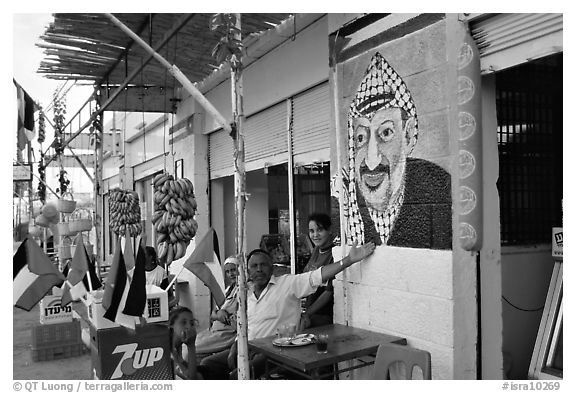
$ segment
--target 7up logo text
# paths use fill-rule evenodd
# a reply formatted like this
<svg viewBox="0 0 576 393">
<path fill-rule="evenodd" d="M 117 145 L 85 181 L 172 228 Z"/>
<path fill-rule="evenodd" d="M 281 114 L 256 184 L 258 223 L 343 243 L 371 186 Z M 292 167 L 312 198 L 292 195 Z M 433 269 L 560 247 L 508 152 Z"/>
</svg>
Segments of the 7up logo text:
<svg viewBox="0 0 576 393">
<path fill-rule="evenodd" d="M 137 350 L 138 344 L 134 343 L 117 345 L 112 354 L 123 353 L 122 357 L 118 363 L 110 379 L 116 379 L 121 377 L 124 375 L 131 375 L 140 369 L 153 366 L 157 362 L 163 357 L 164 350 L 160 347 Z"/>
</svg>

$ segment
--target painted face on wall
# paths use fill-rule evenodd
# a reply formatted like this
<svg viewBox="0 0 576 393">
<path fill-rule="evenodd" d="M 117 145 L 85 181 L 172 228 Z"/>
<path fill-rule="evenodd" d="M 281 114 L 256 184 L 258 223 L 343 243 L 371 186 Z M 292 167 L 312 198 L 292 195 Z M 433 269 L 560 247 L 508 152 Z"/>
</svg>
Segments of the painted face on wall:
<svg viewBox="0 0 576 393">
<path fill-rule="evenodd" d="M 413 132 L 414 119 L 410 118 L 406 121 L 402 121 L 402 114 L 400 109 L 396 107 L 388 107 L 377 110 L 371 119 L 364 117 L 355 118 L 353 122 L 354 134 L 354 143 L 356 155 L 355 160 L 355 173 L 359 188 L 368 205 L 379 211 L 385 211 L 391 198 L 400 187 L 403 181 L 404 172 Z"/>
</svg>

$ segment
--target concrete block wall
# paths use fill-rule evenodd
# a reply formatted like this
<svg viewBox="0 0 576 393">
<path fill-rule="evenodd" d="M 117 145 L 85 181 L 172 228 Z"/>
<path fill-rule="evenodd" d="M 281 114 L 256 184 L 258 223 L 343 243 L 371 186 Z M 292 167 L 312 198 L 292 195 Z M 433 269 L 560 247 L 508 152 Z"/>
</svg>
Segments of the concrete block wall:
<svg viewBox="0 0 576 393">
<path fill-rule="evenodd" d="M 353 266 L 347 271 L 338 275 L 334 282 L 335 294 L 334 323 L 348 324 L 357 327 L 407 338 L 408 345 L 431 352 L 433 379 L 452 379 L 453 336 L 452 259 L 452 251 L 427 250 L 391 247 L 379 247 L 371 258 Z M 354 379 L 370 379 L 372 367 L 356 371 L 350 377 Z"/>
<path fill-rule="evenodd" d="M 344 58 L 337 68 L 337 74 L 331 77 L 331 82 L 338 84 L 336 114 L 339 118 L 340 128 L 336 133 L 344 152 L 341 156 L 341 167 L 348 168 L 348 154 L 347 113 L 372 57 L 378 51 L 400 76 L 410 91 L 416 107 L 418 119 L 418 142 L 410 157 L 423 159 L 439 165 L 451 175 L 452 218 L 447 221 L 452 227 L 452 248 L 444 250 L 383 246 L 379 246 L 370 258 L 338 276 L 335 282 L 335 322 L 405 337 L 409 346 L 429 351 L 432 357 L 432 379 L 476 379 L 477 346 L 476 255 L 461 249 L 457 241 L 459 202 L 458 132 L 456 92 L 457 88 L 457 54 L 461 44 L 462 26 L 455 15 L 445 15 L 425 26 L 414 28 L 409 17 L 398 19 L 402 22 L 393 26 L 387 17 L 362 30 L 372 29 L 374 34 L 359 32 L 369 42 L 363 52 L 353 47 L 347 49 L 359 55 Z M 348 377 L 355 379 L 371 379 L 372 368 L 352 371 Z M 376 45 L 373 35 L 379 35 L 383 41 Z M 338 162 L 334 143 L 332 162 Z M 350 42 L 363 42 L 352 34 Z"/>
</svg>

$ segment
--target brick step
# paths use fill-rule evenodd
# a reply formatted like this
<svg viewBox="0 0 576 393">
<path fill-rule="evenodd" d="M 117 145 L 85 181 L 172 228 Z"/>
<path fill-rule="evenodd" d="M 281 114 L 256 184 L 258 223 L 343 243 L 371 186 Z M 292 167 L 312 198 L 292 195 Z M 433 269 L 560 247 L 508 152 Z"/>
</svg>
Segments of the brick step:
<svg viewBox="0 0 576 393">
<path fill-rule="evenodd" d="M 73 357 L 77 357 L 82 355 L 88 351 L 83 343 L 78 343 L 74 344 L 65 345 L 36 349 L 32 348 L 32 359 L 34 362 L 55 360 Z"/>
</svg>

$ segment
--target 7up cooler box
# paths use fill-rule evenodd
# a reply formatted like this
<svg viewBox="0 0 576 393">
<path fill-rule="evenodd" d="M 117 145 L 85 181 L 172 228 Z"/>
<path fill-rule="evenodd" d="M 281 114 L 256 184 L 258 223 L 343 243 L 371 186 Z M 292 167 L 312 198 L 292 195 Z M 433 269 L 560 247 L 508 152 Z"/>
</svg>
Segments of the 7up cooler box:
<svg viewBox="0 0 576 393">
<path fill-rule="evenodd" d="M 96 379 L 104 380 L 151 380 L 174 379 L 171 359 L 169 337 L 169 329 L 167 325 L 159 323 L 149 323 L 142 326 L 137 326 L 134 331 L 123 327 L 117 327 L 97 330 L 92 324 L 90 328 L 92 365 Z"/>
</svg>

